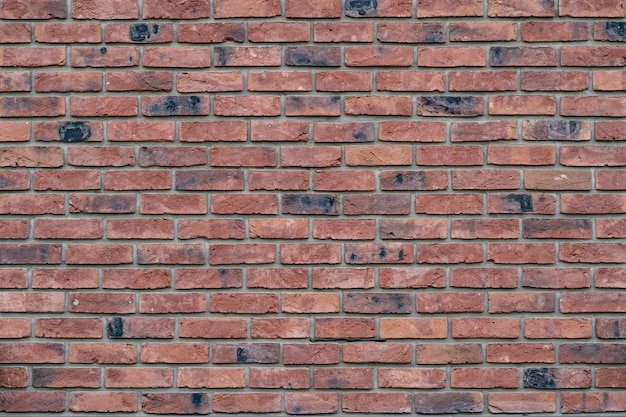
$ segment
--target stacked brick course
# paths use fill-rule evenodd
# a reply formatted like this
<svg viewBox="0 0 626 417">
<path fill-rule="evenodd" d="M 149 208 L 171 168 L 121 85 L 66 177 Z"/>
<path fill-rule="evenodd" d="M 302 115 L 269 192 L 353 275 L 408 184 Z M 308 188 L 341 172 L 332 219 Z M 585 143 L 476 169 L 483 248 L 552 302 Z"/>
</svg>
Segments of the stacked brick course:
<svg viewBox="0 0 626 417">
<path fill-rule="evenodd" d="M 17 413 L 223 414 L 228 413 L 315 414 L 370 413 L 384 414 L 619 413 L 626 411 L 626 169 L 626 5 L 621 0 L 3 0 L 0 9 L 0 412 Z"/>
</svg>

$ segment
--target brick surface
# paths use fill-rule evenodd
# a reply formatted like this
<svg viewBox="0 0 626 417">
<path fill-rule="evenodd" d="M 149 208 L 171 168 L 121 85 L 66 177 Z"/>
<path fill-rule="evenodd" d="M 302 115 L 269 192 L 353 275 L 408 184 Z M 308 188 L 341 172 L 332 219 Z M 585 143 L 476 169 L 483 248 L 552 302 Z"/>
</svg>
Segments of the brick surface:
<svg viewBox="0 0 626 417">
<path fill-rule="evenodd" d="M 626 3 L 622 0 L 37 0 L 0 0 L 0 369 L 0 412 L 9 416 L 46 414 L 207 415 L 476 414 L 618 414 L 626 411 L 626 347 L 626 242 L 626 97 Z"/>
</svg>

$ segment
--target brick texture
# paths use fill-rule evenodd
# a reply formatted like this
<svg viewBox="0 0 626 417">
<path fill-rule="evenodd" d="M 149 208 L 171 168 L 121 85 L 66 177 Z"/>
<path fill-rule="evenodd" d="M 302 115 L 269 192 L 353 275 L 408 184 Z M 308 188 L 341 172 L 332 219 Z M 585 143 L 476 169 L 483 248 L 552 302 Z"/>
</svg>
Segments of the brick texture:
<svg viewBox="0 0 626 417">
<path fill-rule="evenodd" d="M 626 121 L 626 1 L 617 0 L 3 0 L 0 9 L 0 415 L 159 415 L 470 414 L 474 415 L 626 413 Z"/>
</svg>

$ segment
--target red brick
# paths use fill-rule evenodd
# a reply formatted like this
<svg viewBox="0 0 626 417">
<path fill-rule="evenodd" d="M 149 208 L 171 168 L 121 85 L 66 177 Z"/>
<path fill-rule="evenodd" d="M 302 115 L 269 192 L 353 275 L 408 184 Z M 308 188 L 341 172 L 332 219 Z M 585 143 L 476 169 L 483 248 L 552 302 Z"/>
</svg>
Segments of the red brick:
<svg viewBox="0 0 626 417">
<path fill-rule="evenodd" d="M 67 18 L 67 9 L 66 4 L 63 0 L 43 1 L 32 1 L 28 6 L 18 0 L 6 0 L 0 7 L 0 17 L 4 19 L 40 19 L 63 18 Z"/>
<path fill-rule="evenodd" d="M 314 387 L 318 389 L 373 389 L 373 368 L 314 368 Z"/>
<path fill-rule="evenodd" d="M 81 47 L 75 46 L 70 49 L 70 63 L 72 67 L 79 68 L 91 67 L 95 68 L 116 67 L 131 67 L 139 65 L 139 51 L 137 47 L 125 46 L 93 47 Z"/>
<path fill-rule="evenodd" d="M 243 220 L 235 219 L 182 219 L 178 221 L 178 239 L 191 239 L 201 237 L 212 239 L 243 239 L 245 236 L 245 226 Z"/>
<path fill-rule="evenodd" d="M 31 77 L 31 73 L 24 71 L 11 71 L 0 74 L 0 81 L 2 84 L 0 87 L 0 91 L 5 92 L 10 92 L 31 91 L 32 87 Z"/>
<path fill-rule="evenodd" d="M 556 412 L 556 393 L 532 393 L 510 392 L 493 392 L 488 395 L 489 412 L 507 413 L 509 412 L 526 413 Z"/>
<path fill-rule="evenodd" d="M 276 249 L 274 244 L 214 244 L 209 247 L 209 263 L 213 265 L 238 264 L 242 263 L 247 264 L 262 264 L 273 263 L 276 258 Z"/>
<path fill-rule="evenodd" d="M 173 79 L 172 73 L 165 71 L 116 71 L 114 72 L 107 72 L 105 84 L 107 91 L 172 91 Z"/>
<path fill-rule="evenodd" d="M 496 363 L 524 363 L 528 362 L 551 363 L 556 361 L 556 357 L 555 346 L 550 343 L 492 343 L 487 345 L 487 362 Z"/>
<path fill-rule="evenodd" d="M 388 339 L 443 339 L 447 337 L 448 329 L 447 320 L 442 318 L 435 318 L 431 319 L 421 318 L 381 318 L 379 326 L 380 337 Z"/>
<path fill-rule="evenodd" d="M 408 46 L 345 46 L 345 64 L 351 67 L 374 66 L 395 66 L 405 67 L 413 65 L 414 49 Z"/>
<path fill-rule="evenodd" d="M 411 268 L 413 269 L 389 267 L 391 268 L 380 268 L 379 277 L 381 288 L 419 288 L 436 287 L 440 288 L 445 286 L 445 276 L 443 269 L 435 268 Z"/>
<path fill-rule="evenodd" d="M 513 288 L 517 287 L 517 270 L 514 268 L 456 268 L 450 271 L 450 286 L 455 287 L 480 288 Z"/>
<path fill-rule="evenodd" d="M 30 292 L 26 293 L 10 292 L 4 292 L 0 295 L 0 299 L 3 302 L 0 311 L 11 313 L 34 313 L 38 312 L 42 313 L 46 312 L 51 313 L 55 312 L 58 313 L 64 310 L 63 303 L 64 305 L 65 295 L 59 292 Z"/>
<path fill-rule="evenodd" d="M 166 339 L 170 339 L 174 337 L 175 323 L 175 319 L 171 318 L 141 317 L 118 317 L 108 319 L 106 328 L 108 337 L 112 339 L 123 338 L 141 339 L 145 338 Z"/>
<path fill-rule="evenodd" d="M 5 239 L 25 239 L 29 237 L 29 231 L 30 227 L 27 220 L 0 220 L 0 238 Z"/>
<path fill-rule="evenodd" d="M 451 234 L 452 238 L 463 239 L 514 239 L 519 237 L 519 230 L 518 221 L 514 219 L 469 219 L 465 220 L 453 220 L 451 224 L 452 229 Z"/>
<path fill-rule="evenodd" d="M 483 16 L 483 2 L 480 0 L 462 0 L 458 1 L 444 0 L 418 0 L 417 7 L 417 17 L 420 18 L 434 17 L 453 16 Z"/>
<path fill-rule="evenodd" d="M 87 368 L 73 367 L 69 368 L 57 367 L 54 368 L 50 367 L 33 367 L 32 373 L 33 383 L 33 387 L 60 388 L 100 388 L 100 369 L 92 368 Z"/>
<path fill-rule="evenodd" d="M 202 338 L 246 338 L 246 323 L 245 319 L 233 318 L 180 318 L 179 337 Z"/>
<path fill-rule="evenodd" d="M 263 194 L 244 194 L 238 195 L 228 194 L 212 195 L 210 213 L 223 214 L 278 214 L 278 201 L 275 195 Z"/>
<path fill-rule="evenodd" d="M 372 87 L 372 76 L 371 72 L 354 70 L 348 71 L 334 70 L 336 71 L 316 71 L 316 91 L 323 91 L 337 92 L 341 91 L 370 91 Z"/>
<path fill-rule="evenodd" d="M 168 194 L 142 194 L 140 204 L 140 214 L 207 214 L 207 207 L 206 196 L 199 194 L 186 194 L 173 196 Z"/>
<path fill-rule="evenodd" d="M 23 23 L 13 22 L 9 23 L 5 22 L 5 23 L 0 24 L 0 42 L 5 43 L 31 43 L 31 27 L 30 23 Z M 4 17 L 1 13 L 0 11 L 0 16 Z"/>
<path fill-rule="evenodd" d="M 69 410 L 76 412 L 138 412 L 137 394 L 133 392 L 86 392 L 74 391 L 69 394 Z"/>
<path fill-rule="evenodd" d="M 161 414 L 164 413 L 201 413 L 205 414 L 209 412 L 209 395 L 205 393 L 144 393 L 142 396 L 142 409 L 147 413 Z"/>
<path fill-rule="evenodd" d="M 374 142 L 375 138 L 375 124 L 366 122 L 363 123 L 340 122 L 336 123 L 314 123 L 314 141 L 319 142 L 336 143 L 343 142 L 352 143 L 356 142 L 360 143 L 365 142 Z"/>
<path fill-rule="evenodd" d="M 104 166 L 117 167 L 134 165 L 135 160 L 133 148 L 127 147 L 92 147 L 88 148 L 80 147 L 69 147 L 67 160 L 69 165 L 80 166 Z"/>
<path fill-rule="evenodd" d="M 531 243 L 489 243 L 487 253 L 487 260 L 496 263 L 529 263 L 550 264 L 555 262 L 555 248 L 553 244 Z"/>
<path fill-rule="evenodd" d="M 556 112 L 556 101 L 554 96 L 536 95 L 510 95 L 506 96 L 489 96 L 489 115 L 554 115 Z"/>
<path fill-rule="evenodd" d="M 166 269 L 146 269 L 124 268 L 113 268 L 111 269 L 104 269 L 102 273 L 102 288 L 120 289 L 124 288 L 145 289 L 166 288 L 170 286 L 170 272 Z"/>
<path fill-rule="evenodd" d="M 139 42 L 147 44 L 154 43 L 163 43 L 172 42 L 173 36 L 173 27 L 171 23 L 150 24 L 140 23 L 133 24 L 127 23 L 110 23 L 105 26 L 105 41 L 108 43 L 137 43 Z"/>
<path fill-rule="evenodd" d="M 375 323 L 373 318 L 367 318 L 345 317 L 343 318 L 316 318 L 314 323 L 315 331 L 316 338 L 366 338 L 375 336 Z M 344 361 L 346 359 L 344 349 Z"/>
<path fill-rule="evenodd" d="M 31 122 L 29 121 L 2 121 L 0 124 L 0 142 L 24 142 L 30 140 Z M 18 149 L 13 148 L 14 150 Z"/>
<path fill-rule="evenodd" d="M 585 41 L 589 39 L 589 31 L 587 22 L 571 21 L 529 21 L 522 22 L 521 29 L 522 40 L 526 42 L 554 42 L 577 41 Z"/>
<path fill-rule="evenodd" d="M 599 338 L 604 339 L 612 339 L 623 338 L 626 334 L 626 320 L 623 318 L 597 318 L 596 321 L 596 334 Z"/>
<path fill-rule="evenodd" d="M 98 288 L 98 271 L 94 268 L 41 268 L 34 268 L 32 272 L 32 280 L 31 284 L 32 288 L 45 288 L 49 289 L 56 288 L 70 289 L 87 288 Z"/>
<path fill-rule="evenodd" d="M 28 281 L 27 270 L 22 268 L 4 268 L 0 270 L 0 288 L 28 288 Z"/>
<path fill-rule="evenodd" d="M 106 292 L 99 293 L 77 292 L 70 294 L 69 299 L 70 304 L 69 309 L 70 312 L 87 313 L 127 314 L 136 312 L 135 298 L 133 293 L 116 293 Z"/>
<path fill-rule="evenodd" d="M 464 343 L 459 344 L 449 343 L 444 344 L 432 343 L 426 344 L 418 344 L 416 350 L 416 364 L 449 364 L 482 363 L 482 346 L 478 344 Z"/>
<path fill-rule="evenodd" d="M 208 343 L 145 343 L 141 344 L 141 363 L 207 363 L 209 359 L 208 354 Z"/>
<path fill-rule="evenodd" d="M 313 27 L 314 29 L 314 42 L 372 42 L 374 39 L 374 22 L 315 22 Z"/>
<path fill-rule="evenodd" d="M 538 120 L 534 121 L 530 120 L 523 121 L 523 139 L 528 140 L 549 140 L 572 141 L 582 141 L 591 139 L 591 130 L 589 122 L 573 121 L 560 121 Z"/>
<path fill-rule="evenodd" d="M 235 294 L 225 293 L 212 293 L 209 300 L 210 312 L 219 313 L 240 313 L 255 314 L 276 313 L 278 310 L 278 300 L 276 294 L 268 293 L 239 293 Z"/>
<path fill-rule="evenodd" d="M 284 344 L 283 349 L 284 365 L 303 364 L 335 364 L 339 363 L 339 345 L 335 343 L 318 343 L 314 344 Z"/>
<path fill-rule="evenodd" d="M 527 292 L 521 294 L 510 292 L 493 292 L 489 294 L 489 313 L 496 313 L 529 312 L 542 312 L 547 313 L 555 311 L 555 298 L 552 293 L 542 292 Z"/>
<path fill-rule="evenodd" d="M 530 16 L 537 17 L 555 17 L 555 9 L 554 0 L 533 0 L 523 3 L 513 0 L 489 0 L 488 5 L 489 9 L 488 14 L 491 17 L 526 17 Z"/>
<path fill-rule="evenodd" d="M 520 172 L 514 169 L 477 169 L 473 170 L 467 169 L 456 169 L 452 171 L 452 186 L 454 190 L 489 190 L 518 189 L 521 183 Z"/>
<path fill-rule="evenodd" d="M 280 105 L 280 96 L 216 96 L 214 99 L 214 109 L 215 115 L 222 116 L 277 116 L 281 114 Z"/>
<path fill-rule="evenodd" d="M 257 21 L 248 23 L 248 40 L 251 42 L 306 42 L 310 40 L 310 22 L 269 22 Z"/>
<path fill-rule="evenodd" d="M 381 71 L 377 73 L 377 89 L 381 91 L 444 91 L 444 74 L 440 72 L 412 71 Z"/>
<path fill-rule="evenodd" d="M 132 344 L 118 343 L 70 343 L 69 360 L 70 363 L 86 363 L 109 364 L 132 364 L 136 363 L 136 346 Z"/>
<path fill-rule="evenodd" d="M 77 0 L 72 3 L 72 17 L 75 19 L 102 19 L 106 20 L 111 19 L 134 19 L 138 18 L 138 6 L 136 0 L 121 4 L 119 0 L 106 0 L 102 1 L 92 0 Z"/>
<path fill-rule="evenodd" d="M 420 195 L 416 196 L 416 212 L 430 214 L 481 214 L 483 210 L 483 197 L 479 194 L 440 194 L 438 195 Z"/>
<path fill-rule="evenodd" d="M 313 268 L 313 288 L 340 288 L 344 289 L 355 288 L 372 288 L 374 285 L 374 278 L 373 269 L 369 268 Z"/>
<path fill-rule="evenodd" d="M 171 387 L 173 382 L 173 370 L 166 368 L 135 368 L 137 369 L 118 367 L 111 367 L 106 369 L 105 374 L 105 387 L 110 388 L 164 388 Z"/>
<path fill-rule="evenodd" d="M 384 388 L 405 388 L 420 389 L 443 388 L 445 384 L 446 377 L 444 369 L 427 368 L 417 369 L 395 368 L 379 368 L 378 373 L 379 383 L 379 387 Z"/>
<path fill-rule="evenodd" d="M 304 239 L 308 237 L 308 223 L 307 219 L 275 219 L 266 218 L 262 219 L 249 219 L 249 234 L 251 238 L 274 239 Z"/>
<path fill-rule="evenodd" d="M 587 72 L 577 71 L 522 71 L 521 76 L 521 89 L 527 91 L 577 91 L 586 90 L 589 84 Z"/>
<path fill-rule="evenodd" d="M 46 318 L 42 319 L 37 319 L 35 323 L 35 337 L 54 338 L 94 338 L 98 339 L 102 337 L 102 326 L 100 318 Z"/>
<path fill-rule="evenodd" d="M 61 260 L 61 246 L 49 244 L 0 244 L 0 264 L 4 265 L 19 264 L 59 264 Z"/>
<path fill-rule="evenodd" d="M 482 312 L 484 309 L 484 294 L 473 292 L 438 293 L 434 292 L 429 292 L 416 295 L 416 304 L 418 313 L 451 313 Z"/>
<path fill-rule="evenodd" d="M 519 379 L 519 370 L 516 368 L 452 368 L 451 375 L 450 384 L 452 388 L 517 388 Z"/>
<path fill-rule="evenodd" d="M 212 362 L 217 364 L 222 363 L 261 363 L 265 364 L 278 362 L 280 355 L 280 345 L 277 343 L 242 343 L 238 344 L 230 343 L 220 343 L 214 345 Z"/>
<path fill-rule="evenodd" d="M 563 46 L 561 49 L 561 65 L 565 67 L 571 66 L 594 67 L 623 66 L 626 61 L 624 57 L 624 52 L 626 48 L 622 46 Z"/>
<path fill-rule="evenodd" d="M 606 219 L 596 219 L 596 232 L 598 238 L 619 238 L 624 237 L 626 229 L 626 224 L 624 223 L 624 219 L 616 218 L 608 218 Z"/>
<path fill-rule="evenodd" d="M 317 146 L 313 147 L 301 146 L 289 146 L 281 148 L 281 166 L 286 167 L 307 167 L 311 168 L 320 167 L 334 167 L 341 165 L 341 147 L 331 146 Z"/>
<path fill-rule="evenodd" d="M 482 412 L 484 408 L 483 394 L 479 392 L 435 392 L 431 393 L 417 393 L 415 396 L 415 407 L 417 412 L 426 414 L 435 413 L 443 414 L 452 413 L 473 413 Z"/>
<path fill-rule="evenodd" d="M 563 194 L 561 197 L 561 212 L 571 214 L 604 214 L 623 213 L 626 208 L 624 205 L 626 195 L 620 194 L 596 194 L 593 199 L 587 194 Z"/>
<path fill-rule="evenodd" d="M 242 171 L 238 170 L 179 170 L 176 173 L 175 189 L 186 191 L 211 190 L 227 190 L 231 191 L 244 189 L 244 176 Z"/>
<path fill-rule="evenodd" d="M 449 74 L 449 85 L 450 91 L 496 91 L 517 90 L 517 75 L 515 71 L 451 71 Z M 489 122 L 481 122 L 484 124 L 493 124 L 499 122 L 491 121 Z M 480 122 L 471 122 L 478 126 Z"/>
<path fill-rule="evenodd" d="M 351 342 L 343 345 L 343 356 L 344 362 L 351 363 L 368 363 L 372 362 L 379 363 L 410 363 L 412 358 L 412 349 L 410 343 L 400 343 L 390 342 L 384 343 L 358 342 Z"/>
<path fill-rule="evenodd" d="M 305 243 L 301 244 L 280 244 L 280 262 L 283 264 L 337 264 L 341 262 L 341 248 L 339 244 L 329 243 Z"/>
<path fill-rule="evenodd" d="M 591 319 L 583 318 L 568 319 L 562 318 L 527 318 L 525 321 L 525 337 L 534 339 L 536 338 L 543 339 L 564 338 L 568 339 L 583 338 L 590 338 L 592 335 L 592 323 Z"/>
<path fill-rule="evenodd" d="M 23 343 L 19 342 L 4 343 L 2 355 L 0 355 L 0 363 L 40 363 L 44 364 L 57 363 L 64 364 L 65 346 L 63 343 L 39 342 L 27 342 Z"/>
<path fill-rule="evenodd" d="M 313 237 L 317 239 L 357 240 L 369 240 L 375 238 L 375 221 L 367 219 L 315 219 L 313 225 Z"/>
<path fill-rule="evenodd" d="M 248 178 L 248 188 L 251 190 L 307 190 L 309 186 L 309 172 L 302 170 L 292 170 L 288 171 L 270 170 L 261 170 L 257 171 L 250 171 Z"/>
<path fill-rule="evenodd" d="M 217 393 L 213 395 L 213 412 L 244 413 L 276 413 L 282 411 L 282 398 L 281 394 L 275 393 Z"/>
<path fill-rule="evenodd" d="M 418 66 L 431 67 L 461 67 L 485 66 L 485 51 L 483 47 L 418 47 Z"/>
<path fill-rule="evenodd" d="M 507 338 L 514 339 L 520 337 L 520 329 L 521 323 L 519 319 L 513 318 L 453 318 L 451 323 L 452 325 L 452 334 L 454 338 Z"/>
<path fill-rule="evenodd" d="M 142 61 L 143 67 L 154 67 L 158 68 L 169 67 L 198 68 L 208 68 L 211 64 L 211 58 L 209 48 L 204 48 L 189 46 L 145 46 Z"/>
<path fill-rule="evenodd" d="M 247 137 L 246 123 L 244 121 L 229 120 L 225 121 L 193 122 L 180 122 L 180 138 L 181 142 L 194 142 L 217 141 L 245 141 Z"/>
<path fill-rule="evenodd" d="M 261 67 L 280 66 L 282 62 L 281 50 L 280 46 L 238 46 L 234 47 L 230 46 L 215 47 L 215 66 L 221 67 L 224 66 L 241 66 L 248 67 L 257 66 Z"/>
<path fill-rule="evenodd" d="M 517 39 L 517 24 L 510 22 L 452 22 L 450 29 L 450 41 L 455 42 L 462 42 L 471 41 L 478 42 L 501 41 L 512 41 Z"/>
<path fill-rule="evenodd" d="M 145 293 L 140 295 L 139 300 L 139 312 L 151 314 L 168 313 L 200 313 L 206 311 L 206 298 L 204 293 L 163 293 L 153 294 Z"/>
<path fill-rule="evenodd" d="M 217 369 L 211 368 L 187 367 L 178 367 L 178 387 L 201 388 L 243 388 L 245 385 L 244 368 L 221 368 Z"/>
<path fill-rule="evenodd" d="M 180 289 L 207 288 L 242 288 L 242 273 L 241 269 L 214 269 L 192 268 L 177 268 L 175 276 L 175 288 Z"/>
<path fill-rule="evenodd" d="M 341 16 L 341 4 L 340 0 L 287 0 L 285 10 L 287 18 L 336 18 Z"/>
<path fill-rule="evenodd" d="M 341 102 L 339 96 L 298 96 L 286 96 L 285 101 L 285 116 L 341 116 L 341 110 L 340 106 Z"/>
<path fill-rule="evenodd" d="M 410 413 L 412 402 L 411 393 L 405 392 L 381 393 L 372 392 L 368 393 L 346 393 L 342 394 L 342 411 L 356 413 L 360 412 L 377 413 Z"/>
<path fill-rule="evenodd" d="M 377 39 L 382 42 L 407 43 L 441 43 L 445 42 L 446 30 L 445 25 L 441 22 L 419 22 L 415 23 L 409 22 L 379 22 L 378 29 Z"/>
<path fill-rule="evenodd" d="M 569 238 L 588 239 L 592 238 L 592 226 L 590 221 L 586 219 L 523 219 L 523 237 L 528 238 Z"/>
<path fill-rule="evenodd" d="M 63 66 L 66 64 L 66 46 L 36 47 L 8 46 L 10 47 L 0 47 L 0 67 L 34 67 Z"/>
<path fill-rule="evenodd" d="M 65 392 L 61 391 L 41 391 L 37 392 L 17 391 L 1 391 L 0 398 L 1 410 L 7 412 L 54 412 L 56 413 L 65 411 Z"/>
<path fill-rule="evenodd" d="M 250 368 L 250 388 L 257 388 L 292 389 L 305 389 L 310 387 L 310 373 L 308 369 L 304 368 Z"/>
<path fill-rule="evenodd" d="M 62 116 L 66 114 L 66 108 L 65 103 L 60 97 L 5 97 L 0 99 L 0 117 L 49 117 Z"/>
<path fill-rule="evenodd" d="M 309 320 L 305 318 L 254 318 L 251 321 L 251 333 L 253 338 L 309 338 Z"/>
<path fill-rule="evenodd" d="M 312 91 L 312 74 L 302 71 L 250 71 L 248 74 L 248 91 Z M 238 88 L 240 91 L 242 88 Z"/>
<path fill-rule="evenodd" d="M 100 24 L 90 22 L 62 23 L 39 23 L 35 24 L 35 41 L 42 43 L 99 43 L 102 41 Z"/>
<path fill-rule="evenodd" d="M 591 372 L 589 368 L 583 367 L 572 367 L 570 368 L 525 368 L 524 375 L 524 386 L 539 389 L 550 387 L 558 389 L 569 388 L 591 388 Z"/>
<path fill-rule="evenodd" d="M 32 332 L 31 327 L 31 321 L 27 318 L 18 318 L 4 318 L 0 319 L 0 337 L 4 339 L 16 339 L 30 337 Z"/>
<path fill-rule="evenodd" d="M 175 124 L 173 122 L 159 121 L 153 121 L 112 121 L 108 122 L 108 140 L 112 142 L 125 141 L 174 141 Z"/>
<path fill-rule="evenodd" d="M 604 0 L 591 4 L 581 4 L 574 0 L 559 0 L 559 16 L 584 17 L 624 17 L 625 12 L 623 0 Z"/>
</svg>

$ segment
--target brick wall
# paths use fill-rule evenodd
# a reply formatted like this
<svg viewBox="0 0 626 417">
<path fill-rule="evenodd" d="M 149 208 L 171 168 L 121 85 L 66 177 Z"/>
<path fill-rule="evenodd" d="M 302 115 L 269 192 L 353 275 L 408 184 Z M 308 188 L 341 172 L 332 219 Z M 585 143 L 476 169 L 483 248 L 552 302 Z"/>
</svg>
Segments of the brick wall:
<svg viewBox="0 0 626 417">
<path fill-rule="evenodd" d="M 0 411 L 40 413 L 222 414 L 459 413 L 618 413 L 626 411 L 626 217 L 626 70 L 626 12 L 623 0 L 5 0 L 0 2 L 0 241 Z"/>
</svg>

